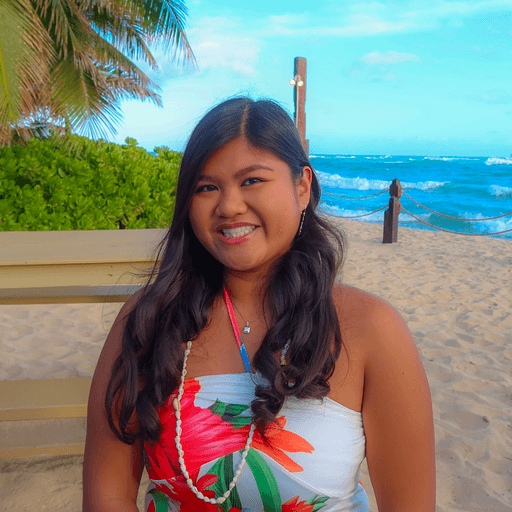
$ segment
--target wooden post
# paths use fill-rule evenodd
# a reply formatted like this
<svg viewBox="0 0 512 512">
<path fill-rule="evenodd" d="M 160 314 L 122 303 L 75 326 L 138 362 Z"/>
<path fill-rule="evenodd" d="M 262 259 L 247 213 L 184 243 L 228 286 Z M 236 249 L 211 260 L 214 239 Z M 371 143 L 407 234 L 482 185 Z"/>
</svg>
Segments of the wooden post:
<svg viewBox="0 0 512 512">
<path fill-rule="evenodd" d="M 389 203 L 389 208 L 384 213 L 383 243 L 396 243 L 398 235 L 398 219 L 401 209 L 400 198 L 402 194 L 402 188 L 399 180 L 395 178 L 389 188 L 389 193 L 391 197 Z"/>
<path fill-rule="evenodd" d="M 304 148 L 308 157 L 309 157 L 309 140 L 306 140 L 306 118 L 305 111 L 306 89 L 306 85 L 307 63 L 306 58 L 300 57 L 296 57 L 294 60 L 294 77 L 295 81 L 294 92 L 295 117 L 294 118 Z M 299 87 L 299 80 L 303 82 Z M 296 80 L 295 77 L 300 77 Z"/>
</svg>

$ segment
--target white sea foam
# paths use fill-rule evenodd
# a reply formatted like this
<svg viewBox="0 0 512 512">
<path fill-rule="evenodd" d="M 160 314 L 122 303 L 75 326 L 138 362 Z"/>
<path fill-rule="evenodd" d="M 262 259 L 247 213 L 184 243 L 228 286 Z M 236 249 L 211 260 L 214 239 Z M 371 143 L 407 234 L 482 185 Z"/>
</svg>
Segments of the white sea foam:
<svg viewBox="0 0 512 512">
<path fill-rule="evenodd" d="M 389 188 L 390 182 L 381 180 L 369 180 L 365 178 L 346 178 L 336 174 L 329 174 L 321 171 L 317 171 L 318 176 L 323 186 L 348 190 L 385 190 Z"/>
<path fill-rule="evenodd" d="M 337 188 L 347 190 L 387 190 L 390 185 L 390 181 L 379 180 L 375 180 L 357 177 L 353 178 L 349 178 L 343 177 L 337 174 L 331 174 L 321 171 L 317 171 L 318 176 L 322 185 L 333 188 Z M 441 187 L 449 182 L 426 181 L 414 183 L 402 182 L 401 184 L 404 189 L 409 190 L 414 190 L 414 189 L 426 191 L 433 190 Z"/>
<path fill-rule="evenodd" d="M 462 233 L 466 232 L 471 233 L 493 233 L 505 231 L 512 229 L 512 216 L 508 217 L 503 217 L 499 219 L 489 220 L 484 220 L 464 225 L 464 229 L 458 228 L 457 230 Z M 459 218 L 468 219 L 485 219 L 495 215 L 489 214 L 483 215 L 482 213 L 464 212 L 459 211 L 457 215 Z M 512 237 L 512 232 L 502 235 L 505 237 Z"/>
<path fill-rule="evenodd" d="M 425 181 L 427 182 L 419 182 L 415 183 L 401 182 L 403 189 L 408 190 L 418 189 L 424 191 L 428 191 L 436 189 L 441 187 L 450 182 Z"/>
<path fill-rule="evenodd" d="M 485 164 L 489 166 L 492 165 L 512 165 L 512 158 L 488 158 L 485 162 Z"/>
<path fill-rule="evenodd" d="M 446 161 L 444 162 L 453 161 L 477 161 L 480 159 L 478 158 L 458 157 L 424 157 L 424 160 L 441 161 Z"/>
<path fill-rule="evenodd" d="M 339 155 L 334 157 L 337 159 L 354 159 L 357 157 L 355 156 L 345 156 Z"/>
<path fill-rule="evenodd" d="M 472 223 L 474 231 L 478 232 L 493 233 L 498 233 L 503 231 L 512 230 L 512 217 L 504 217 L 502 218 L 488 221 L 478 222 Z M 485 218 L 482 214 L 473 215 L 469 214 L 466 216 L 469 218 Z M 512 236 L 512 232 L 508 232 L 508 236 Z"/>
<path fill-rule="evenodd" d="M 512 196 L 512 187 L 508 187 L 496 185 L 491 185 L 490 187 L 490 191 L 491 195 L 501 198 L 509 196 Z"/>
<path fill-rule="evenodd" d="M 352 209 L 344 208 L 340 206 L 336 205 L 328 205 L 323 202 L 321 204 L 321 208 L 326 214 L 338 217 L 353 217 L 361 215 L 365 215 L 364 217 L 361 217 L 356 220 L 366 222 L 373 223 L 382 223 L 383 219 L 383 211 L 378 212 L 371 215 L 367 215 L 366 214 L 370 212 L 360 209 Z"/>
<path fill-rule="evenodd" d="M 485 222 L 479 223 L 480 224 L 484 224 L 486 228 L 484 231 L 494 233 L 503 231 L 512 230 L 512 217 L 503 217 L 503 218 Z M 501 235 L 507 237 L 512 237 L 512 231 L 510 231 L 506 234 Z"/>
</svg>

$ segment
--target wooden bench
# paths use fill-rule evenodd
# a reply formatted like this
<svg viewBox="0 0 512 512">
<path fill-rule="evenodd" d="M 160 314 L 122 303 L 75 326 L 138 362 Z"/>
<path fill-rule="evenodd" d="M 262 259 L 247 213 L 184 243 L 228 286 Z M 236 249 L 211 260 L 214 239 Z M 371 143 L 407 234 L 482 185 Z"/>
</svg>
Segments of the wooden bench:
<svg viewBox="0 0 512 512">
<path fill-rule="evenodd" d="M 0 232 L 0 305 L 124 302 L 141 286 L 133 274 L 151 268 L 154 263 L 154 249 L 167 230 L 120 230 L 111 231 L 4 232 Z M 33 379 L 0 381 L 0 458 L 49 454 L 54 455 L 83 453 L 85 438 L 85 422 L 91 378 L 73 378 L 69 379 Z M 1 336 L 0 332 L 0 358 L 1 354 Z"/>
</svg>

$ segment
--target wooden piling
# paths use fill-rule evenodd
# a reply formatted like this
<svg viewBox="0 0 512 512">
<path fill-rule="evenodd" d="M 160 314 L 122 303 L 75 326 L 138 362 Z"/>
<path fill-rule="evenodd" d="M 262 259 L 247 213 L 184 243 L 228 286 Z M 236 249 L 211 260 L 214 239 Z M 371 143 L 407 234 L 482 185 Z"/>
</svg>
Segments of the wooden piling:
<svg viewBox="0 0 512 512">
<path fill-rule="evenodd" d="M 304 148 L 309 158 L 309 140 L 306 139 L 306 117 L 305 110 L 306 88 L 307 63 L 306 58 L 300 57 L 296 57 L 294 60 L 294 77 L 299 76 L 303 83 L 300 87 L 297 80 L 294 87 L 295 122 Z"/>
<path fill-rule="evenodd" d="M 400 198 L 402 195 L 402 188 L 399 179 L 394 179 L 389 188 L 390 199 L 388 208 L 384 213 L 383 239 L 383 243 L 396 243 L 398 236 L 398 219 L 401 209 Z"/>
</svg>

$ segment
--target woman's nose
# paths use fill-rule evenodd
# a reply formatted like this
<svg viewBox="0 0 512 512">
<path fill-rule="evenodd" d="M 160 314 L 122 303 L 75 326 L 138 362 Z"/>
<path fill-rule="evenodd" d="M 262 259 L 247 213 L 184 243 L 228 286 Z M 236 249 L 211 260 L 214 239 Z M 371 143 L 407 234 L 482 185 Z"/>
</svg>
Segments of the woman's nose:
<svg viewBox="0 0 512 512">
<path fill-rule="evenodd" d="M 219 201 L 217 205 L 217 215 L 228 218 L 232 218 L 247 211 L 247 205 L 245 202 L 242 192 L 238 189 L 233 189 L 225 190 L 220 194 Z"/>
</svg>

